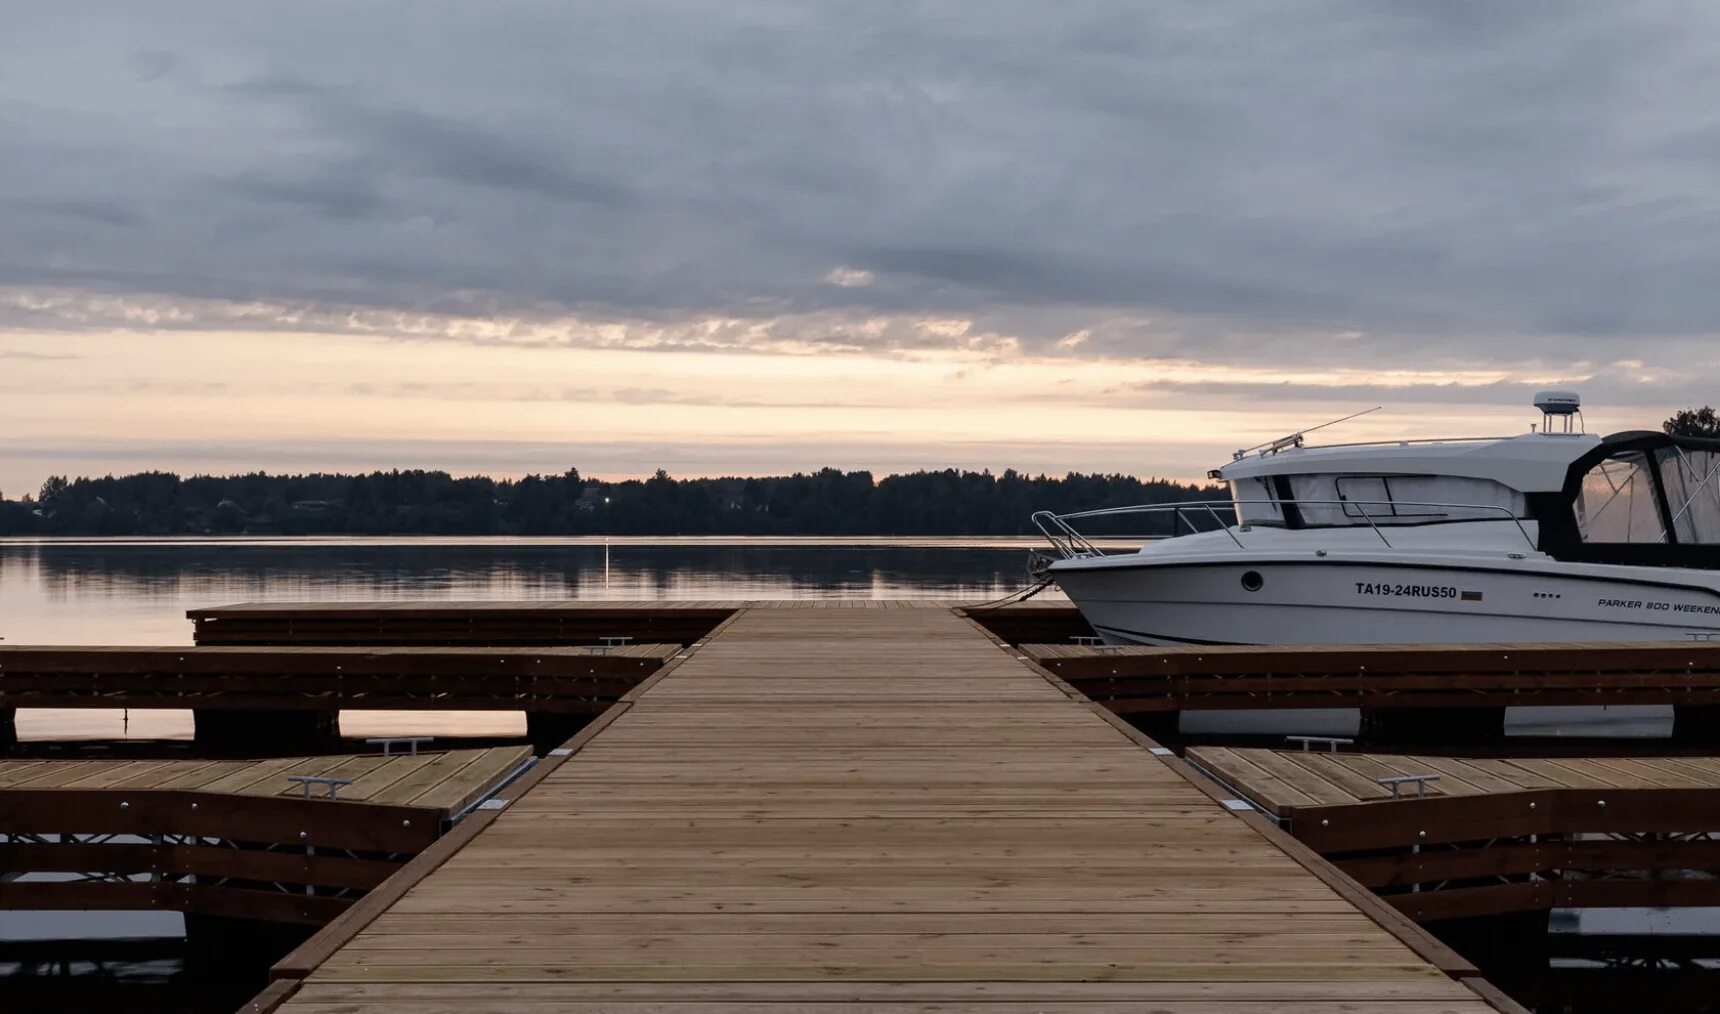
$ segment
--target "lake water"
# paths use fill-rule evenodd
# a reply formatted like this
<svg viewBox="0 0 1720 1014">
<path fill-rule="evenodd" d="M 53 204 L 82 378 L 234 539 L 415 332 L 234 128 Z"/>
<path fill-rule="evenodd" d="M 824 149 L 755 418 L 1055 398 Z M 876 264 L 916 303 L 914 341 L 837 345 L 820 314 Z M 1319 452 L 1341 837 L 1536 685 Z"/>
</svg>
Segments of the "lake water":
<svg viewBox="0 0 1720 1014">
<path fill-rule="evenodd" d="M 0 634 L 10 643 L 85 643 L 189 644 L 191 633 L 185 610 L 242 601 L 453 599 L 523 600 L 544 599 L 993 598 L 1026 586 L 1026 560 L 1037 540 L 732 540 L 686 538 L 641 540 L 564 539 L 120 540 L 0 542 Z"/>
</svg>

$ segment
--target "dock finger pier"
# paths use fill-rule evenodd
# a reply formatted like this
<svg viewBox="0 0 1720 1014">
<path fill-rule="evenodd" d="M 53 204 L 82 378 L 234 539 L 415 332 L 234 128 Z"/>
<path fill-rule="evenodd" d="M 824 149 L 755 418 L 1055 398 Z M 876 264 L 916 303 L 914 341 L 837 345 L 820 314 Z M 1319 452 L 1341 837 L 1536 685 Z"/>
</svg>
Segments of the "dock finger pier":
<svg viewBox="0 0 1720 1014">
<path fill-rule="evenodd" d="M 1313 1012 L 1369 1009 L 1399 1014 L 1516 1010 L 1466 962 L 1279 828 L 955 608 L 913 603 L 735 605 L 578 732 L 276 965 L 273 984 L 248 1009 L 310 1014 L 421 1011 L 739 1011 L 743 1010 Z M 1024 610 L 1019 624 L 1050 623 Z"/>
</svg>

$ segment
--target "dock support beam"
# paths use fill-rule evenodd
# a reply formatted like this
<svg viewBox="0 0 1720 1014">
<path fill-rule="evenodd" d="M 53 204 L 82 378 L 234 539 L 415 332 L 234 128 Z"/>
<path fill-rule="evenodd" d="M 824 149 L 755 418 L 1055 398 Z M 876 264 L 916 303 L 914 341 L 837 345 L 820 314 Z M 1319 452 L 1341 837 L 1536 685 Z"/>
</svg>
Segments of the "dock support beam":
<svg viewBox="0 0 1720 1014">
<path fill-rule="evenodd" d="M 1494 742 L 1504 737 L 1505 709 L 1501 707 L 1423 708 L 1365 708 L 1361 710 L 1360 738 L 1372 742 L 1395 744 L 1445 744 Z"/>
<path fill-rule="evenodd" d="M 222 753 L 253 754 L 280 753 L 291 754 L 323 751 L 339 743 L 338 712 L 310 710 L 245 710 L 194 709 L 194 740 L 197 747 Z"/>
<path fill-rule="evenodd" d="M 559 747 L 592 721 L 592 715 L 528 712 L 526 717 L 527 735 L 537 756 L 545 756 L 551 750 Z"/>
</svg>

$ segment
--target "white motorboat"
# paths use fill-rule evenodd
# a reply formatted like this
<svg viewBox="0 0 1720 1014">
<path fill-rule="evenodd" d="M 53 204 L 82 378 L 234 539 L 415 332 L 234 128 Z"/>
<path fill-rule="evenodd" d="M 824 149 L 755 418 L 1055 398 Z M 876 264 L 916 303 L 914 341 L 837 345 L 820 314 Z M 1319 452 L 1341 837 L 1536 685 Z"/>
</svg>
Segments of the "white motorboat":
<svg viewBox="0 0 1720 1014">
<path fill-rule="evenodd" d="M 1034 516 L 1059 556 L 1046 569 L 1107 643 L 1162 645 L 1626 641 L 1720 639 L 1720 442 L 1640 430 L 1601 437 L 1581 432 L 1578 397 L 1570 392 L 1544 392 L 1535 398 L 1544 420 L 1538 429 L 1515 437 L 1309 447 L 1301 433 L 1241 453 L 1210 476 L 1230 484 L 1232 500 Z M 1141 517 L 1176 535 L 1145 542 L 1137 552 L 1105 552 L 1102 525 Z"/>
</svg>

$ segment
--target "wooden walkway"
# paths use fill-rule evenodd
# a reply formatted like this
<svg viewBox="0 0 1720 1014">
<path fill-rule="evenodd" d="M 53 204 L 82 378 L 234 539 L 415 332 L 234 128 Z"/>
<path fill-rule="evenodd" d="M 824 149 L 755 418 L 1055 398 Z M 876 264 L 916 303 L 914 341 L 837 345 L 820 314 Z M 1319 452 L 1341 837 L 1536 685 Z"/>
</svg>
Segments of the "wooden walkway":
<svg viewBox="0 0 1720 1014">
<path fill-rule="evenodd" d="M 346 941 L 306 945 L 317 956 L 266 998 L 291 1014 L 368 1014 L 586 1011 L 669 1012 L 773 1010 L 1285 1012 L 1383 1011 L 1389 1014 L 1466 1014 L 1496 1009 L 1414 950 L 1438 955 L 1438 945 L 1386 930 L 1366 893 L 1344 892 L 1315 875 L 1290 840 L 1226 809 L 1163 758 L 947 609 L 744 609 L 684 661 L 650 682 L 625 711 L 536 782 L 478 834 Z"/>
</svg>

